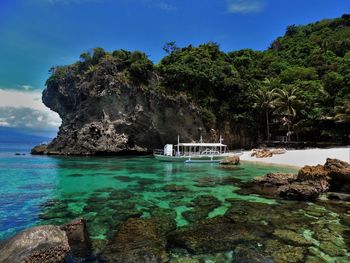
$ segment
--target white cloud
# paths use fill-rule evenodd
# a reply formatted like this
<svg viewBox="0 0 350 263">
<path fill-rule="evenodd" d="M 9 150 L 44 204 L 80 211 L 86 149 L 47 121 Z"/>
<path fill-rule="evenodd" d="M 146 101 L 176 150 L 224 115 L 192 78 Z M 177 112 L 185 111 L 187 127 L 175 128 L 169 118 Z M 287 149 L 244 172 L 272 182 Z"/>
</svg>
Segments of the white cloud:
<svg viewBox="0 0 350 263">
<path fill-rule="evenodd" d="M 32 89 L 34 88 L 30 85 L 18 85 L 18 87 L 27 91 Z"/>
<path fill-rule="evenodd" d="M 41 91 L 21 91 L 10 89 L 0 89 L 0 126 L 39 131 L 56 131 L 61 123 L 61 119 L 59 118 L 58 114 L 48 109 L 41 101 Z"/>
<path fill-rule="evenodd" d="M 264 3 L 263 0 L 227 0 L 228 3 L 227 10 L 230 13 L 239 13 L 243 14 L 250 13 L 256 13 L 262 11 L 264 7 Z"/>
</svg>

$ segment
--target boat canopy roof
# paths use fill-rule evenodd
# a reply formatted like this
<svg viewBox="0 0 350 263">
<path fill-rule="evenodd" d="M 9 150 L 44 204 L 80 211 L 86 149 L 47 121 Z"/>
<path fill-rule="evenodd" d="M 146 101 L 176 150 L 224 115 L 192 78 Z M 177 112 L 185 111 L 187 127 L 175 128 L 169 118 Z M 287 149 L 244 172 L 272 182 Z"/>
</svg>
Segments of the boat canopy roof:
<svg viewBox="0 0 350 263">
<path fill-rule="evenodd" d="M 226 147 L 227 145 L 220 143 L 180 143 L 177 145 L 181 146 L 190 147 L 199 147 L 197 146 L 202 147 Z"/>
</svg>

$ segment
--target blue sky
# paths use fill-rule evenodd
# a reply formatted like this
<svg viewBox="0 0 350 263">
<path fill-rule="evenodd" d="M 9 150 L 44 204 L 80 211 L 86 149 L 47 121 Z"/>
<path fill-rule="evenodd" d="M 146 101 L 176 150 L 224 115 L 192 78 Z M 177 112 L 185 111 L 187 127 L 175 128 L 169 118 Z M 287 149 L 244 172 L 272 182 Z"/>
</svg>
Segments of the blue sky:
<svg viewBox="0 0 350 263">
<path fill-rule="evenodd" d="M 349 1 L 341 0 L 200 0 L 34 0 L 0 0 L 0 126 L 7 126 L 32 129 L 29 127 L 19 127 L 20 123 L 15 111 L 9 112 L 9 90 L 13 93 L 13 97 L 21 95 L 34 99 L 37 104 L 34 109 L 44 111 L 44 107 L 40 108 L 40 93 L 48 76 L 48 71 L 51 66 L 71 63 L 78 59 L 80 53 L 97 46 L 110 50 L 121 49 L 145 51 L 153 61 L 157 62 L 165 55 L 161 47 L 168 41 L 176 41 L 178 46 L 215 41 L 226 51 L 248 48 L 259 50 L 266 49 L 275 38 L 284 34 L 285 28 L 292 24 L 305 24 L 326 18 L 338 17 L 345 13 L 350 13 Z M 45 130 L 56 130 L 58 124 L 57 117 L 49 113 L 42 118 L 35 116 L 43 121 L 38 127 L 33 119 L 32 126 Z M 23 118 L 23 107 L 32 108 L 33 103 L 24 101 L 15 103 L 17 108 L 21 109 Z M 9 117 L 17 120 L 17 125 Z M 52 120 L 50 126 L 44 124 Z"/>
</svg>

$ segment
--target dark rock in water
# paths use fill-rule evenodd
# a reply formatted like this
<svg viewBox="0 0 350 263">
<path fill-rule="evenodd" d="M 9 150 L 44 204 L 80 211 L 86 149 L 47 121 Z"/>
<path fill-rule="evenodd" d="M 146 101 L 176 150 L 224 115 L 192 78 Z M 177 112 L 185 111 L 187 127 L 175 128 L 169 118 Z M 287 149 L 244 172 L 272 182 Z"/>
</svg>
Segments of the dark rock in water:
<svg viewBox="0 0 350 263">
<path fill-rule="evenodd" d="M 170 184 L 171 185 L 167 185 L 162 188 L 163 191 L 170 192 L 183 192 L 188 191 L 190 190 L 186 187 L 182 185 Z"/>
<path fill-rule="evenodd" d="M 350 194 L 343 193 L 329 192 L 327 194 L 327 198 L 331 200 L 338 200 L 343 201 L 350 202 Z"/>
<path fill-rule="evenodd" d="M 240 158 L 237 156 L 232 156 L 220 161 L 220 164 L 223 165 L 238 165 L 240 162 Z"/>
<path fill-rule="evenodd" d="M 298 182 L 294 182 L 291 184 L 289 184 L 282 186 L 277 189 L 278 193 L 279 196 L 284 199 L 297 200 L 313 200 L 317 198 L 320 194 L 325 192 L 328 190 L 328 186 L 329 186 L 327 181 L 322 181 L 318 180 L 314 181 L 309 180 L 309 181 Z"/>
<path fill-rule="evenodd" d="M 328 158 L 324 166 L 328 174 L 331 179 L 330 186 L 330 190 L 333 191 L 339 191 L 346 192 L 350 193 L 350 164 L 346 162 L 335 159 L 332 159 Z"/>
<path fill-rule="evenodd" d="M 73 177 L 83 177 L 84 175 L 85 174 L 73 173 L 75 174 L 71 174 L 68 176 Z"/>
<path fill-rule="evenodd" d="M 223 217 L 215 217 L 217 218 L 207 219 L 195 224 L 190 225 L 176 230 L 168 235 L 168 241 L 170 245 L 186 248 L 190 252 L 198 254 L 201 253 L 232 250 L 235 246 L 237 244 L 241 242 L 251 242 L 259 238 L 250 232 L 249 228 L 243 225 L 233 224 L 230 219 Z"/>
<path fill-rule="evenodd" d="M 105 250 L 102 254 L 102 258 L 108 262 L 123 263 L 145 262 L 150 263 L 156 263 L 165 262 L 169 259 L 166 250 L 167 242 L 164 236 L 155 223 L 148 219 L 130 218 L 122 225 L 116 236 L 107 246 Z"/>
<path fill-rule="evenodd" d="M 84 220 L 81 218 L 72 221 L 60 227 L 64 231 L 65 231 L 68 238 L 68 240 L 72 253 L 75 257 L 84 258 L 90 255 L 91 253 L 91 243 Z"/>
<path fill-rule="evenodd" d="M 15 153 L 16 156 L 21 156 L 22 155 L 23 156 L 27 154 L 24 153 Z"/>
<path fill-rule="evenodd" d="M 182 214 L 185 219 L 190 222 L 194 222 L 207 218 L 208 214 L 214 209 L 220 206 L 221 202 L 216 198 L 210 195 L 203 195 L 197 197 L 192 201 L 194 208 L 190 210 L 186 211 L 185 210 Z"/>
<path fill-rule="evenodd" d="M 47 145 L 37 145 L 39 146 L 35 146 L 31 151 L 31 154 L 35 155 L 39 155 L 46 154 L 47 152 Z"/>
<path fill-rule="evenodd" d="M 34 263 L 63 263 L 70 251 L 68 240 L 66 233 L 57 226 L 40 226 L 31 228 L 17 234 L 13 237 L 0 244 L 0 262 L 5 263 L 23 262 Z"/>
<path fill-rule="evenodd" d="M 233 258 L 233 263 L 273 263 L 275 262 L 273 258 L 264 252 L 263 249 L 256 246 L 239 245 L 234 249 Z"/>
</svg>

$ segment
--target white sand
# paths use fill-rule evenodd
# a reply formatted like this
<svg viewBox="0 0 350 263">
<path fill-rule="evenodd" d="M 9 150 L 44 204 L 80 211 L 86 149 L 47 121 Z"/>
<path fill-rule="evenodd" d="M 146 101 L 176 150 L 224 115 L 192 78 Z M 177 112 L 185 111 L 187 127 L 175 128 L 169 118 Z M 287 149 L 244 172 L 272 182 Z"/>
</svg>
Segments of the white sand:
<svg viewBox="0 0 350 263">
<path fill-rule="evenodd" d="M 350 162 L 350 147 L 341 147 L 337 148 L 321 149 L 317 148 L 298 150 L 289 150 L 284 154 L 278 155 L 274 155 L 269 158 L 261 158 L 251 157 L 251 151 L 244 151 L 240 158 L 243 161 L 247 161 L 260 162 L 268 164 L 273 164 L 291 166 L 301 167 L 305 165 L 311 165 L 324 164 L 327 158 L 334 158 L 348 162 Z"/>
</svg>

